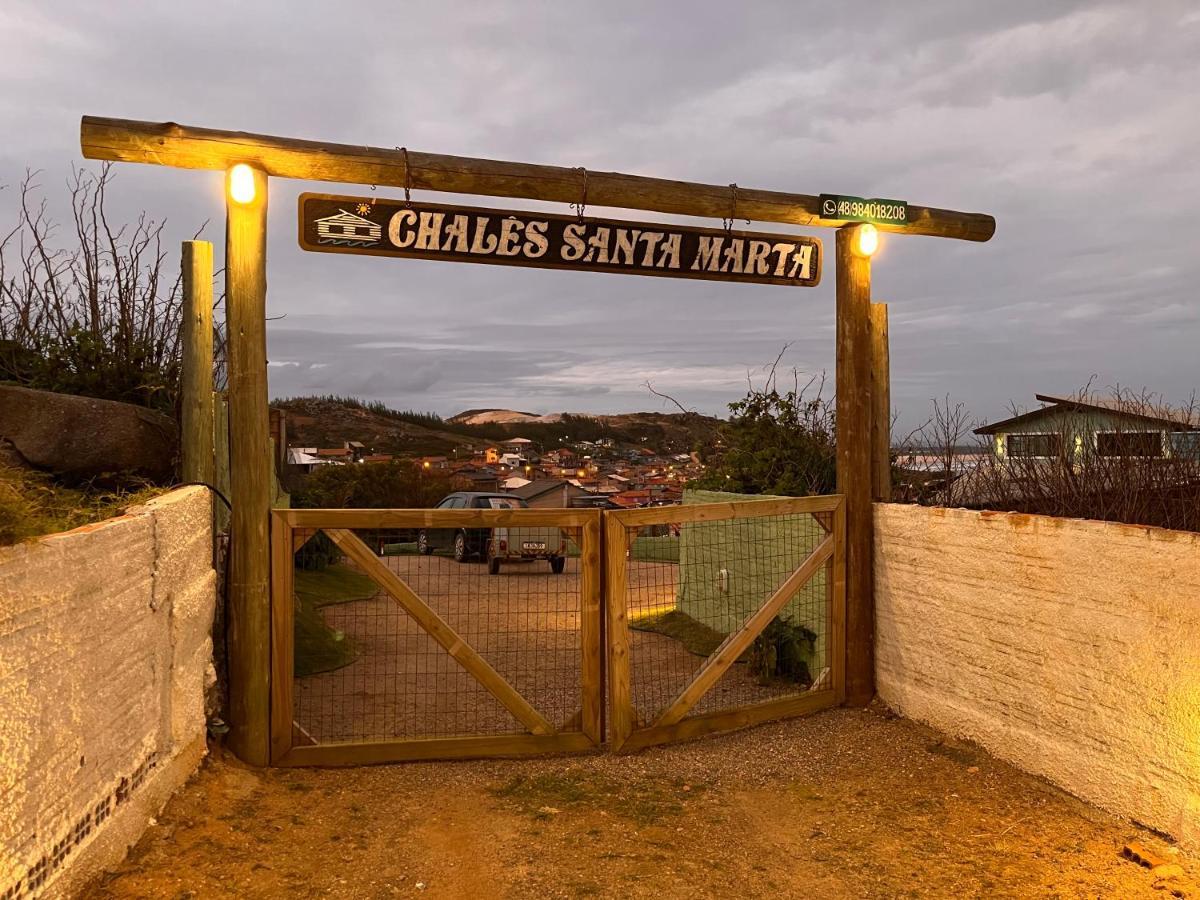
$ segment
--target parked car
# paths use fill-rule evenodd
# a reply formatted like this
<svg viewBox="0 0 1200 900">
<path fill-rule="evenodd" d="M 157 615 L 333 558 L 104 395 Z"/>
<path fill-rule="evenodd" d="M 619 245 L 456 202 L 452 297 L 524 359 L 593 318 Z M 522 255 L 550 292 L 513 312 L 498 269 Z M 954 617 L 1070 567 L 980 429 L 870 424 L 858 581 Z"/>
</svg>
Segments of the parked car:
<svg viewBox="0 0 1200 900">
<path fill-rule="evenodd" d="M 501 564 L 547 560 L 555 574 L 561 574 L 565 567 L 566 539 L 562 529 L 552 526 L 504 526 L 491 528 L 423 528 L 418 535 L 418 552 L 426 556 L 438 550 L 451 550 L 456 561 L 465 562 L 472 558 L 484 559 L 488 564 L 489 574 L 499 574 Z M 477 492 L 456 492 L 443 499 L 434 509 L 528 509 L 527 501 L 509 494 Z"/>
</svg>

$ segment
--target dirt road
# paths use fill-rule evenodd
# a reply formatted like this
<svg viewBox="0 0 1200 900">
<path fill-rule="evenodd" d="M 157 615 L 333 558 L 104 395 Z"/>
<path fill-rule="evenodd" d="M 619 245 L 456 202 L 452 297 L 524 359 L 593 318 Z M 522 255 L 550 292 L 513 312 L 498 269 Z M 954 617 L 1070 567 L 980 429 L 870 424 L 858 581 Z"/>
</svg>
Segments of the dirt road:
<svg viewBox="0 0 1200 900">
<path fill-rule="evenodd" d="M 536 760 L 417 764 L 346 770 L 251 771 L 226 761 L 213 761 L 173 800 L 121 869 L 87 892 L 89 898 L 464 897 L 689 897 L 1146 897 L 1195 896 L 1187 874 L 1192 865 L 1153 835 L 1099 812 L 1044 783 L 918 725 L 877 712 L 837 710 L 790 722 L 625 757 L 597 756 Z M 1140 841 L 1179 863 L 1176 869 L 1151 874 L 1118 856 L 1127 840 Z"/>
</svg>

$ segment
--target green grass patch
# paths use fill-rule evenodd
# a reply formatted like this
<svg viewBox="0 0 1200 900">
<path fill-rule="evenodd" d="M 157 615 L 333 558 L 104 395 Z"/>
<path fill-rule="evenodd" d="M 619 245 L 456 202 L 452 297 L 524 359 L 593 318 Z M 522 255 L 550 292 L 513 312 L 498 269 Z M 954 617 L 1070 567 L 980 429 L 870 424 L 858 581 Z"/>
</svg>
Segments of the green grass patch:
<svg viewBox="0 0 1200 900">
<path fill-rule="evenodd" d="M 707 657 L 722 643 L 726 636 L 677 609 L 672 609 L 641 616 L 630 616 L 629 626 L 636 630 L 661 634 L 680 642 L 690 652 L 698 656 Z"/>
<path fill-rule="evenodd" d="M 379 593 L 380 589 L 372 579 L 342 564 L 333 564 L 318 570 L 295 569 L 294 581 L 296 594 L 310 599 L 316 607 L 340 603 L 369 599 Z"/>
<path fill-rule="evenodd" d="M 379 589 L 371 579 L 344 565 L 334 564 L 318 570 L 295 569 L 295 628 L 294 670 L 297 678 L 335 670 L 352 663 L 358 654 L 352 638 L 326 624 L 321 608 L 331 605 L 368 599 L 378 594 Z"/>
<path fill-rule="evenodd" d="M 165 492 L 165 488 L 141 485 L 112 489 L 92 485 L 68 486 L 61 484 L 48 474 L 20 467 L 12 467 L 0 464 L 0 546 L 6 546 L 43 535 L 65 531 L 123 514 L 130 507 L 144 503 Z"/>
<path fill-rule="evenodd" d="M 385 543 L 382 548 L 382 555 L 386 556 L 401 555 L 418 555 L 418 544 L 415 542 L 398 542 L 396 543 Z"/>
<path fill-rule="evenodd" d="M 632 560 L 647 562 L 662 562 L 678 564 L 680 551 L 680 538 L 668 535 L 654 537 L 644 536 L 635 538 L 632 543 L 630 555 Z"/>
</svg>

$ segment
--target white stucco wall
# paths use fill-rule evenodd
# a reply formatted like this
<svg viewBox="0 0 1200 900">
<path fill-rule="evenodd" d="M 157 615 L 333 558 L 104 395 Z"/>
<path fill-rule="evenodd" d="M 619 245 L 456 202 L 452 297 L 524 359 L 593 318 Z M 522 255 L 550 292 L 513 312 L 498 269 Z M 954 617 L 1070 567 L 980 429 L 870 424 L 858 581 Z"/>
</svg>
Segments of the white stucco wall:
<svg viewBox="0 0 1200 900">
<path fill-rule="evenodd" d="M 211 496 L 205 488 L 189 487 L 169 493 L 116 519 L 0 550 L 0 899 L 62 895 L 104 867 L 117 862 L 175 788 L 195 769 L 205 751 L 204 691 L 213 678 L 211 628 L 217 582 L 212 566 Z"/>
<path fill-rule="evenodd" d="M 1104 808 L 1170 834 L 1191 847 L 1200 847 L 1200 534 L 1049 517 L 877 504 L 875 509 L 876 667 L 878 694 L 897 711 L 955 735 L 977 741 L 993 753 Z"/>
</svg>

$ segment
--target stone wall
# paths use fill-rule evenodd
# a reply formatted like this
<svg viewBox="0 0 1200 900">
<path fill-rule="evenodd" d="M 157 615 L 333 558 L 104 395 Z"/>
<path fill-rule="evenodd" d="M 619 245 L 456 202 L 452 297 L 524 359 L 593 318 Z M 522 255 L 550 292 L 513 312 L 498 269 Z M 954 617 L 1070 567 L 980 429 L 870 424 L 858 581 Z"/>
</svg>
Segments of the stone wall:
<svg viewBox="0 0 1200 900">
<path fill-rule="evenodd" d="M 875 505 L 876 667 L 878 693 L 895 710 L 955 735 L 977 741 L 994 754 L 1055 783 L 1085 800 L 1174 836 L 1187 846 L 1200 847 L 1200 534 L 1050 517 L 880 504 Z"/>
<path fill-rule="evenodd" d="M 205 488 L 191 487 L 172 492 L 112 520 L 0 550 L 0 899 L 63 894 L 122 857 L 174 789 L 186 780 L 205 753 L 205 693 L 213 678 L 211 628 L 217 582 L 212 565 L 211 496 Z"/>
</svg>

